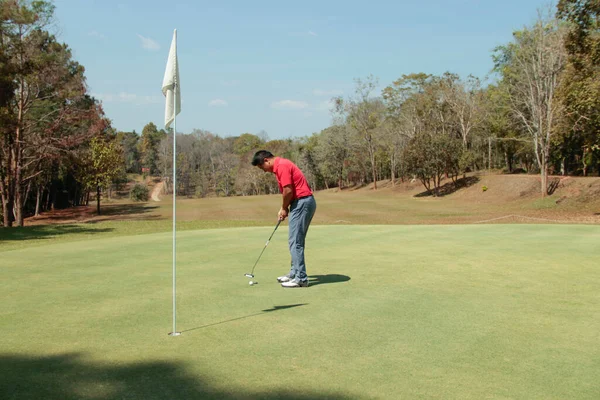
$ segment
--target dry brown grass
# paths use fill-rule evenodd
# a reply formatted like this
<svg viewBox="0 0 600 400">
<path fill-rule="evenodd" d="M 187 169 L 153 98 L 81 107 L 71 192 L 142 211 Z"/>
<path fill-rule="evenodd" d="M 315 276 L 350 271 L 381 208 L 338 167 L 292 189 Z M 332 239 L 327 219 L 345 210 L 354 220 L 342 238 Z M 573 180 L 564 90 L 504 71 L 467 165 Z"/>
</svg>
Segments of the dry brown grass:
<svg viewBox="0 0 600 400">
<path fill-rule="evenodd" d="M 392 185 L 390 181 L 379 182 L 377 192 L 370 186 L 358 188 L 335 189 L 320 191 L 315 194 L 318 204 L 314 224 L 455 224 L 489 222 L 568 223 L 600 223 L 600 178 L 566 177 L 552 177 L 555 187 L 552 195 L 541 198 L 538 175 L 481 175 L 468 177 L 467 185 L 457 188 L 449 181 L 442 191 L 443 195 L 439 197 L 428 196 L 419 182 L 406 182 Z M 251 221 L 263 221 L 266 225 L 275 220 L 280 202 L 279 195 L 262 196 L 194 199 L 177 198 L 177 218 L 181 221 L 208 220 Z M 89 206 L 49 212 L 37 217 L 27 219 L 26 225 L 84 222 L 94 222 L 110 220 L 140 220 L 171 219 L 172 203 L 170 196 L 161 196 L 161 202 L 132 203 L 124 199 L 102 203 L 102 216 L 95 215 L 95 203 Z"/>
</svg>

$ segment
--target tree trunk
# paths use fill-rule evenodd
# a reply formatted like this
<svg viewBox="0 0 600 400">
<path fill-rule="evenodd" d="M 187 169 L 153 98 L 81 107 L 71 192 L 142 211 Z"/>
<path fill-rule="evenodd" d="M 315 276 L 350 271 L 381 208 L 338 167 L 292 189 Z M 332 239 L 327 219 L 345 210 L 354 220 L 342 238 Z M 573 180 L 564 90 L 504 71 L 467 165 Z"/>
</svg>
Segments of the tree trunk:
<svg viewBox="0 0 600 400">
<path fill-rule="evenodd" d="M 44 200 L 44 204 L 43 211 L 50 209 L 50 190 L 49 188 L 46 192 L 46 199 Z"/>
<path fill-rule="evenodd" d="M 0 189 L 2 201 L 3 213 L 3 227 L 12 227 L 13 217 L 12 211 L 13 209 L 12 199 L 13 199 L 10 189 L 11 183 L 9 178 L 6 186 L 4 181 L 0 180 Z"/>
<path fill-rule="evenodd" d="M 100 185 L 97 185 L 97 213 L 99 216 L 101 212 L 100 209 L 100 200 L 101 190 Z"/>
<path fill-rule="evenodd" d="M 23 222 L 23 204 L 24 200 L 22 192 L 22 186 L 17 182 L 15 193 L 15 200 L 14 204 L 15 220 L 16 226 L 20 226 L 20 227 L 24 226 Z M 19 175 L 19 181 L 20 179 L 20 172 Z M 20 170 L 20 168 L 17 169 Z"/>
<path fill-rule="evenodd" d="M 392 153 L 392 155 L 390 158 L 390 162 L 391 166 L 390 170 L 391 174 L 391 179 L 392 187 L 396 186 L 395 185 L 395 176 L 396 162 L 396 158 Z"/>
<path fill-rule="evenodd" d="M 377 180 L 376 171 L 375 158 L 374 153 L 371 157 L 372 174 L 374 187 L 374 190 L 377 190 Z"/>
<path fill-rule="evenodd" d="M 541 172 L 541 187 L 542 197 L 545 197 L 547 193 L 548 186 L 547 185 L 547 178 L 548 168 L 545 160 L 542 161 Z"/>
<path fill-rule="evenodd" d="M 10 201 L 4 201 L 3 204 L 3 226 L 6 227 L 12 227 L 12 222 L 13 222 L 11 217 L 12 215 L 12 202 Z"/>
<path fill-rule="evenodd" d="M 42 194 L 41 185 L 38 185 L 37 188 L 36 203 L 35 212 L 35 216 L 39 216 L 40 210 L 40 206 Z"/>
</svg>

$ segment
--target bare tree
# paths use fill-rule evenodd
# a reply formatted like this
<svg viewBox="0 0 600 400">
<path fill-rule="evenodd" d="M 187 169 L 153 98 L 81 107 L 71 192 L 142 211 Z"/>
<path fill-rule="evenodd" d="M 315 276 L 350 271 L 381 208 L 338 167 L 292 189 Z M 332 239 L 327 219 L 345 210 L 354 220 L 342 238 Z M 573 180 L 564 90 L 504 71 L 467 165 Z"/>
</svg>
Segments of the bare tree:
<svg viewBox="0 0 600 400">
<path fill-rule="evenodd" d="M 562 73 L 567 61 L 567 57 L 564 44 L 566 31 L 558 20 L 545 18 L 541 13 L 533 27 L 514 33 L 514 42 L 497 50 L 496 63 L 496 69 L 501 72 L 505 81 L 512 111 L 523 125 L 533 141 L 535 155 L 541 174 L 541 188 L 542 196 L 547 195 L 547 183 L 548 165 L 554 128 L 560 116 L 563 107 L 556 97 L 557 89 L 560 85 Z"/>
<path fill-rule="evenodd" d="M 370 97 L 378 85 L 378 81 L 374 76 L 369 76 L 366 80 L 355 79 L 356 84 L 355 95 L 345 100 L 340 97 L 335 99 L 336 109 L 339 114 L 346 116 L 347 123 L 360 135 L 366 146 L 369 157 L 373 182 L 375 191 L 377 188 L 377 178 L 376 149 L 378 144 L 377 137 L 378 130 L 385 118 L 385 108 L 381 99 Z"/>
<path fill-rule="evenodd" d="M 446 72 L 442 77 L 442 84 L 445 94 L 444 99 L 450 107 L 452 113 L 456 121 L 457 129 L 462 138 L 463 148 L 467 148 L 471 133 L 483 123 L 485 117 L 483 103 L 483 98 L 484 94 L 481 88 L 481 83 L 479 79 L 471 75 L 464 81 L 460 79 L 458 75 Z"/>
</svg>

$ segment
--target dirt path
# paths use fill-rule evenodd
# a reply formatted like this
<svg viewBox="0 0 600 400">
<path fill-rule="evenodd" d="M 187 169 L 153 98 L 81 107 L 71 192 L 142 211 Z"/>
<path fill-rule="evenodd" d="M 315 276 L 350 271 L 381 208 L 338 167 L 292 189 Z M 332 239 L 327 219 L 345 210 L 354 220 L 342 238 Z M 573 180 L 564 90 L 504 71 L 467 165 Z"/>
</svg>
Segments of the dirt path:
<svg viewBox="0 0 600 400">
<path fill-rule="evenodd" d="M 158 183 L 157 183 L 154 187 L 151 194 L 151 198 L 152 200 L 157 202 L 161 201 L 161 200 L 159 196 L 162 191 L 164 184 L 164 182 L 162 181 Z"/>
</svg>

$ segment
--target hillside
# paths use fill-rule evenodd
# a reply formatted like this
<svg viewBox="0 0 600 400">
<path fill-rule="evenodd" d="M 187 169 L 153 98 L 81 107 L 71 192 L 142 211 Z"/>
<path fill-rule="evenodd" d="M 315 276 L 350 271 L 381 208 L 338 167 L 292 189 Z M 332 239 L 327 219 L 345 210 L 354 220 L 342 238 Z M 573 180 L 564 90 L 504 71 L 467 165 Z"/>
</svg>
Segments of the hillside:
<svg viewBox="0 0 600 400">
<path fill-rule="evenodd" d="M 509 223 L 514 222 L 543 223 L 600 223 L 600 177 L 552 177 L 552 194 L 542 199 L 540 193 L 538 176 L 522 175 L 481 174 L 467 177 L 465 184 L 457 189 L 451 182 L 443 185 L 440 197 L 428 196 L 419 181 L 399 183 L 392 187 L 390 180 L 378 182 L 378 191 L 372 190 L 372 185 L 359 188 L 331 189 L 315 193 L 319 206 L 314 222 L 318 224 L 449 224 L 493 222 Z M 220 198 L 215 197 L 200 199 L 177 198 L 177 218 L 181 221 L 216 220 L 244 222 L 251 224 L 270 224 L 279 204 L 279 195 Z M 103 216 L 95 215 L 95 205 L 51 212 L 26 220 L 26 225 L 36 225 L 54 223 L 95 222 L 109 220 L 170 220 L 172 204 L 170 195 L 161 195 L 159 201 L 150 201 L 146 203 L 132 203 L 125 199 L 102 202 Z"/>
</svg>

